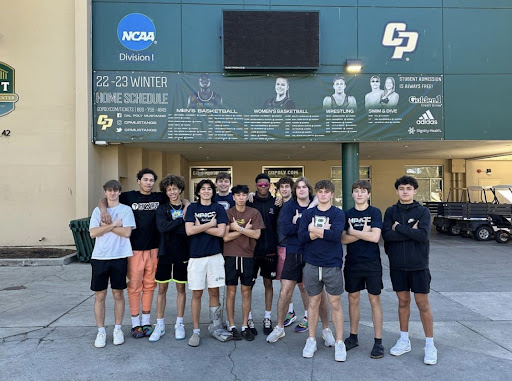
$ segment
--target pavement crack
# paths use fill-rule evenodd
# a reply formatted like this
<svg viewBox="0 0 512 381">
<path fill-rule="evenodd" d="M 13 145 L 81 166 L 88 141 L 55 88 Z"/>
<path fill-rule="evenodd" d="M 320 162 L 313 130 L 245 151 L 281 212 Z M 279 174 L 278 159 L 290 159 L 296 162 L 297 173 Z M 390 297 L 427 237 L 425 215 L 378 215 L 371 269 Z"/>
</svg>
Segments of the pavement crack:
<svg viewBox="0 0 512 381">
<path fill-rule="evenodd" d="M 483 338 L 490 341 L 496 345 L 510 353 L 512 353 L 512 351 L 508 348 L 487 337 L 463 323 L 459 321 L 455 321 L 459 324 L 473 332 Z"/>
<path fill-rule="evenodd" d="M 232 364 L 232 366 L 230 372 L 234 377 L 235 381 L 241 381 L 240 377 L 239 379 L 236 373 L 234 373 L 235 363 L 232 357 L 231 357 L 237 348 L 236 343 L 236 341 L 232 341 L 234 345 L 232 350 L 228 353 L 228 357 L 230 360 Z"/>
<path fill-rule="evenodd" d="M 96 295 L 94 294 L 92 294 L 73 307 L 63 313 L 59 316 L 44 327 L 45 328 L 49 327 L 50 326 L 64 316 L 75 309 L 79 307 L 84 303 Z"/>
</svg>

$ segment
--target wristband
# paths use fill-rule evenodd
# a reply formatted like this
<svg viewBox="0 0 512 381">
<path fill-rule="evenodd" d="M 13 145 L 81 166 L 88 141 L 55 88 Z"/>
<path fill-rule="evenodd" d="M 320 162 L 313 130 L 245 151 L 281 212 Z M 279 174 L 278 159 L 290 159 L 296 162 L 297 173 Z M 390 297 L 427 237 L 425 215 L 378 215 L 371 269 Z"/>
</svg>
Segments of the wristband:
<svg viewBox="0 0 512 381">
<path fill-rule="evenodd" d="M 242 233 L 244 229 L 243 227 L 240 227 L 240 233 Z"/>
</svg>

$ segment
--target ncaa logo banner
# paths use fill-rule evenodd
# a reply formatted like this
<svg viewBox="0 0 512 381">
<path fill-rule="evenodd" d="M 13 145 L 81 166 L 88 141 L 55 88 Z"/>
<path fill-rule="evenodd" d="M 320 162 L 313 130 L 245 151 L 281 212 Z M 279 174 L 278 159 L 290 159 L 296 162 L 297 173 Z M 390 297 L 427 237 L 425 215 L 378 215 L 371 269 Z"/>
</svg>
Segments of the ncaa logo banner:
<svg viewBox="0 0 512 381">
<path fill-rule="evenodd" d="M 15 72 L 14 68 L 7 64 L 0 61 L 0 116 L 3 116 L 13 111 L 15 107 L 15 103 L 17 102 L 19 98 L 15 91 Z"/>
<path fill-rule="evenodd" d="M 153 53 L 146 54 L 138 53 L 147 49 L 154 44 L 157 44 L 156 37 L 156 28 L 152 20 L 146 15 L 139 13 L 132 13 L 123 17 L 119 23 L 117 29 L 117 36 L 120 43 L 131 52 L 119 52 L 119 61 L 132 62 L 148 61 L 153 62 L 155 61 L 155 57 Z"/>
</svg>

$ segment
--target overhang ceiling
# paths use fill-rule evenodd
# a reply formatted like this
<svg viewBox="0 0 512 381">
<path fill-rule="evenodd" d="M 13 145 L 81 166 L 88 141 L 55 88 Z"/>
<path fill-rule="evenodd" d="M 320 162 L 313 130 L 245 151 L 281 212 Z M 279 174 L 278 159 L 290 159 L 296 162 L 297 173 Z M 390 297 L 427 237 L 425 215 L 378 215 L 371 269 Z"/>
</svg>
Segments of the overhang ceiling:
<svg viewBox="0 0 512 381">
<path fill-rule="evenodd" d="M 125 144 L 129 147 L 140 147 L 150 150 L 156 150 L 168 153 L 179 153 L 187 160 L 191 162 L 218 161 L 253 161 L 258 160 L 273 161 L 302 160 L 306 161 L 325 160 L 339 160 L 341 156 L 341 143 L 320 143 L 316 142 L 284 143 L 180 143 L 165 142 L 167 143 L 135 143 Z M 401 159 L 405 160 L 412 159 L 489 159 L 512 160 L 512 141 L 396 141 L 392 142 L 363 142 L 359 143 L 360 160 Z"/>
</svg>

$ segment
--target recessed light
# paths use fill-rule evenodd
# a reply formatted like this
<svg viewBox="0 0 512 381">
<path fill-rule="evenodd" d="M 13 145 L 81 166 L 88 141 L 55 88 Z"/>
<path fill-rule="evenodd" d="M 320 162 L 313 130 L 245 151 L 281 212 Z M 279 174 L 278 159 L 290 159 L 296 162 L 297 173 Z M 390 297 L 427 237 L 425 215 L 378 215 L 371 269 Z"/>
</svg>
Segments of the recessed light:
<svg viewBox="0 0 512 381">
<path fill-rule="evenodd" d="M 199 145 L 198 149 L 202 149 L 204 147 L 200 146 Z"/>
</svg>

